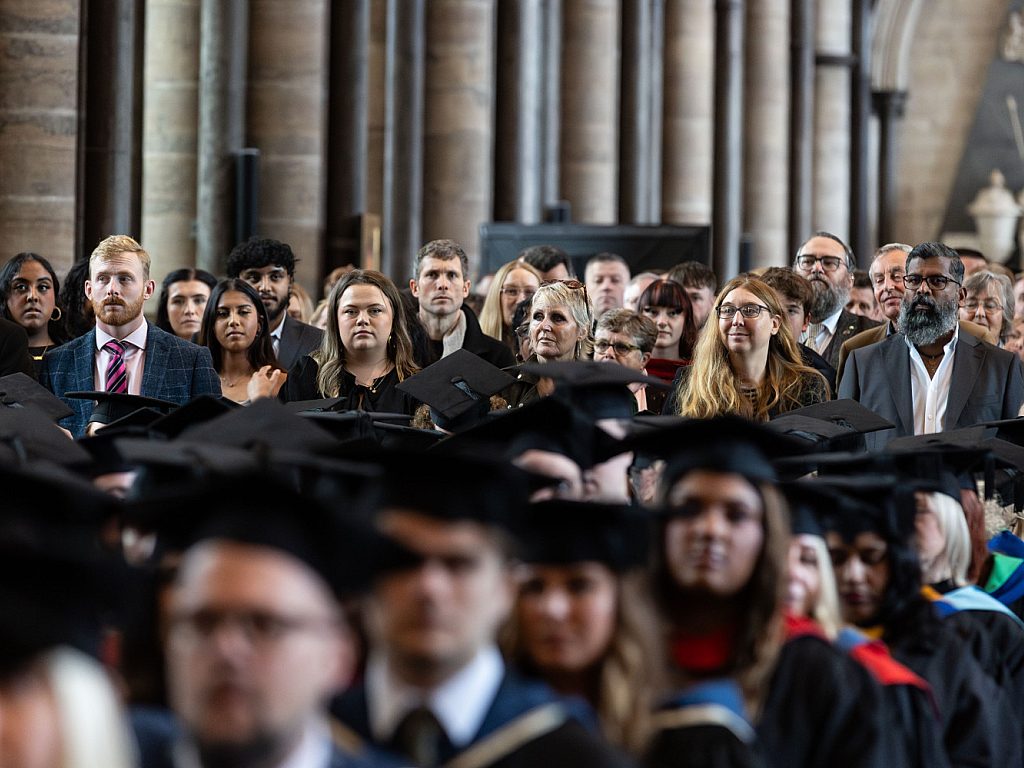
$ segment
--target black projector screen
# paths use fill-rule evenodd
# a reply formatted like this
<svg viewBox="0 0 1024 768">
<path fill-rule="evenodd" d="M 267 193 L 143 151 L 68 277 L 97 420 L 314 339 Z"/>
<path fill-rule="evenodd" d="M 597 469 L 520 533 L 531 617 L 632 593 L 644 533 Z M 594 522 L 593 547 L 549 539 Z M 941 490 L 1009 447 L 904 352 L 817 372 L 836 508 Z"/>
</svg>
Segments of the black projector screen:
<svg viewBox="0 0 1024 768">
<path fill-rule="evenodd" d="M 480 225 L 481 253 L 480 276 L 492 273 L 504 263 L 515 259 L 524 248 L 536 245 L 554 245 L 567 252 L 572 259 L 576 274 L 582 279 L 584 265 L 592 255 L 602 252 L 613 252 L 627 259 L 632 275 L 647 270 L 666 270 L 683 261 L 691 260 L 710 265 L 710 233 L 708 226 L 545 224 L 530 225 L 507 222 L 491 222 Z"/>
</svg>

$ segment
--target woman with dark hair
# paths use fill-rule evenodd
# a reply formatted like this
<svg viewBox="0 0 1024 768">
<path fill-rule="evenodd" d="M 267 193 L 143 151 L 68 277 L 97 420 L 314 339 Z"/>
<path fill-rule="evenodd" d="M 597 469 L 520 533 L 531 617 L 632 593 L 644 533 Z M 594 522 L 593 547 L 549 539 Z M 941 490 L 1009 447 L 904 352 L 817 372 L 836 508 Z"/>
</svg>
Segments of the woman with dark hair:
<svg viewBox="0 0 1024 768">
<path fill-rule="evenodd" d="M 388 277 L 377 271 L 357 269 L 342 276 L 335 285 L 328 299 L 327 327 L 319 349 L 301 359 L 291 371 L 282 397 L 286 401 L 343 398 L 338 410 L 359 410 L 413 414 L 419 403 L 396 388 L 397 384 L 418 370 L 401 297 L 397 288 Z"/>
<path fill-rule="evenodd" d="M 655 596 L 669 631 L 669 652 L 676 695 L 653 717 L 656 730 L 647 765 L 679 765 L 679 754 L 687 755 L 686 766 L 767 765 L 786 767 L 820 765 L 867 766 L 892 764 L 881 720 L 881 692 L 865 671 L 833 647 L 824 637 L 796 629 L 784 621 L 789 531 L 787 508 L 767 456 L 780 452 L 778 437 L 745 420 L 732 417 L 685 422 L 653 438 L 671 451 L 658 494 L 661 519 L 652 575 Z"/>
<path fill-rule="evenodd" d="M 210 349 L 214 367 L 220 376 L 222 393 L 225 398 L 245 404 L 260 398 L 277 396 L 288 375 L 278 366 L 273 350 L 266 310 L 257 292 L 246 281 L 236 278 L 223 280 L 215 286 L 206 305 L 199 334 L 199 344 Z"/>
<path fill-rule="evenodd" d="M 205 270 L 193 268 L 183 268 L 171 272 L 163 279 L 157 310 L 157 327 L 190 342 L 199 333 L 207 302 L 217 283 L 216 277 Z"/>
<path fill-rule="evenodd" d="M 63 319 L 69 340 L 79 337 L 87 333 L 95 327 L 95 318 L 92 305 L 85 293 L 85 283 L 89 278 L 89 259 L 84 259 L 74 263 L 69 269 L 65 277 L 63 290 L 58 297 L 58 307 L 62 310 Z"/>
<path fill-rule="evenodd" d="M 57 304 L 60 290 L 60 282 L 48 260 L 38 254 L 22 251 L 0 267 L 0 293 L 2 297 L 0 304 L 0 317 L 13 321 L 25 329 L 28 336 L 29 352 L 35 362 L 39 362 L 46 351 L 67 341 L 66 333 L 62 323 L 63 312 Z"/>
<path fill-rule="evenodd" d="M 659 330 L 652 357 L 645 366 L 647 373 L 671 383 L 679 367 L 690 363 L 697 337 L 697 327 L 694 319 L 690 300 L 683 286 L 672 280 L 660 279 L 652 282 L 643 292 L 638 301 L 638 310 L 640 314 L 653 320 Z"/>
</svg>

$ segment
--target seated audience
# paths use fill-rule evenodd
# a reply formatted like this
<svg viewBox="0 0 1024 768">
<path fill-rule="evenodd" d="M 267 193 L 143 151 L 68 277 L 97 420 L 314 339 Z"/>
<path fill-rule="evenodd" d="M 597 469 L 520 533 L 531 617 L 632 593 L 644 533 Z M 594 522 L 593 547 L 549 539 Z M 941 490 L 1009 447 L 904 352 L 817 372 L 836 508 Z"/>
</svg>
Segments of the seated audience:
<svg viewBox="0 0 1024 768">
<path fill-rule="evenodd" d="M 651 283 L 641 296 L 638 302 L 640 313 L 654 321 L 658 329 L 658 335 L 652 357 L 647 366 L 648 373 L 669 382 L 673 380 L 679 367 L 690 363 L 697 336 L 697 327 L 692 310 L 692 306 L 686 292 L 681 285 L 672 280 L 658 280 Z"/>
<path fill-rule="evenodd" d="M 67 338 L 63 323 L 63 313 L 59 306 L 60 282 L 48 260 L 36 253 L 24 252 L 16 255 L 0 268 L 0 317 L 14 322 L 25 329 L 28 339 L 28 351 L 34 361 L 39 363 L 46 351 L 65 342 Z"/>
<path fill-rule="evenodd" d="M 540 273 L 528 264 L 518 261 L 512 261 L 501 266 L 496 272 L 484 302 L 479 319 L 480 326 L 484 333 L 507 344 L 514 353 L 518 352 L 513 316 L 516 308 L 521 302 L 531 299 L 541 282 Z"/>
<path fill-rule="evenodd" d="M 594 345 L 594 360 L 617 363 L 626 367 L 646 374 L 646 365 L 650 361 L 658 333 L 657 327 L 652 320 L 626 308 L 606 312 L 597 322 Z M 667 394 L 665 390 L 649 388 L 643 383 L 628 385 L 636 399 L 638 411 L 660 412 Z"/>
<path fill-rule="evenodd" d="M 961 320 L 969 320 L 990 330 L 998 342 L 998 346 L 1005 347 L 1012 328 L 1011 320 L 1015 314 L 1015 307 L 1012 282 L 1004 276 L 987 270 L 982 270 L 967 275 L 963 286 L 966 296 L 960 307 L 959 316 Z"/>
<path fill-rule="evenodd" d="M 193 268 L 184 268 L 173 271 L 166 276 L 162 284 L 157 310 L 157 326 L 166 331 L 188 341 L 193 341 L 201 328 L 203 315 L 211 292 L 217 284 L 217 278 L 205 270 Z"/>
</svg>

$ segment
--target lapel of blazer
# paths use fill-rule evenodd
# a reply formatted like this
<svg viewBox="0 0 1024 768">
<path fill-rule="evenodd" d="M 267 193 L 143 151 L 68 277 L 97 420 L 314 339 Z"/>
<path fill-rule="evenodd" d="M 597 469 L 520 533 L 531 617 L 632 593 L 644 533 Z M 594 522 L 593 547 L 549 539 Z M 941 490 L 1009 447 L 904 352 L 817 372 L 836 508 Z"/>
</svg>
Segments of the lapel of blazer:
<svg viewBox="0 0 1024 768">
<path fill-rule="evenodd" d="M 148 324 L 146 352 L 141 391 L 142 396 L 159 397 L 162 390 L 160 378 L 167 373 L 168 353 L 166 343 L 159 330 L 154 325 Z"/>
<path fill-rule="evenodd" d="M 944 423 L 946 430 L 956 428 L 975 384 L 986 355 L 985 347 L 974 337 L 966 333 L 961 333 L 958 337 L 954 354 L 953 367 Z"/>
<path fill-rule="evenodd" d="M 82 342 L 75 347 L 72 370 L 67 373 L 73 379 L 65 391 L 91 391 L 96 389 L 95 372 L 96 333 L 94 328 L 82 337 Z"/>
<path fill-rule="evenodd" d="M 298 337 L 301 329 L 292 320 L 290 316 L 286 314 L 283 324 L 278 353 L 278 362 L 284 369 L 288 370 L 294 365 L 298 346 Z"/>
<path fill-rule="evenodd" d="M 914 417 L 910 371 L 909 350 L 902 334 L 895 334 L 881 343 L 880 350 L 883 365 L 888 381 L 888 387 L 894 403 L 896 414 L 902 426 L 902 434 L 914 435 Z"/>
</svg>

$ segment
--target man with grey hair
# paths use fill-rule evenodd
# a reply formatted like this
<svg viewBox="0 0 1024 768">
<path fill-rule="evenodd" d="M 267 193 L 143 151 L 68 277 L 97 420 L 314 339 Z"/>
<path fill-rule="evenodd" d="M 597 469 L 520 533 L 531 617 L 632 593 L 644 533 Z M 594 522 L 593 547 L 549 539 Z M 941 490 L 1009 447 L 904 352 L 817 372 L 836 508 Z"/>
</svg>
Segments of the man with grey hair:
<svg viewBox="0 0 1024 768">
<path fill-rule="evenodd" d="M 853 284 L 854 257 L 851 250 L 840 238 L 830 232 L 818 231 L 798 249 L 794 264 L 795 271 L 810 281 L 814 293 L 809 314 L 810 323 L 804 343 L 819 354 L 833 367 L 837 367 L 842 342 L 861 332 L 880 324 L 876 321 L 851 313 L 845 309 Z"/>
<path fill-rule="evenodd" d="M 1024 398 L 1024 368 L 1016 356 L 965 333 L 959 333 L 958 308 L 963 298 L 964 267 L 956 251 L 940 243 L 921 243 L 908 254 L 903 281 L 904 291 L 895 325 L 900 330 L 879 343 L 852 351 L 839 384 L 839 398 L 852 398 L 894 424 L 895 428 L 868 435 L 868 449 L 878 449 L 894 437 L 934 433 L 1017 416 Z"/>
</svg>

